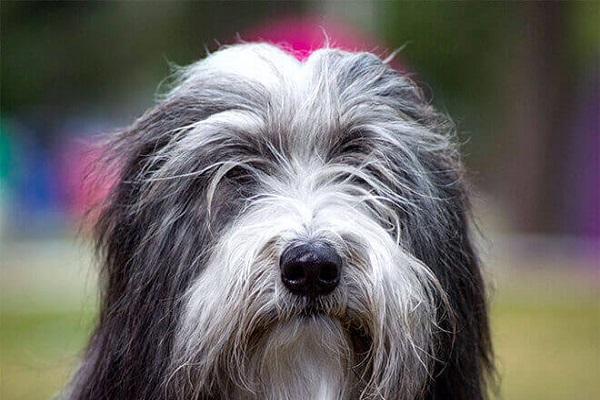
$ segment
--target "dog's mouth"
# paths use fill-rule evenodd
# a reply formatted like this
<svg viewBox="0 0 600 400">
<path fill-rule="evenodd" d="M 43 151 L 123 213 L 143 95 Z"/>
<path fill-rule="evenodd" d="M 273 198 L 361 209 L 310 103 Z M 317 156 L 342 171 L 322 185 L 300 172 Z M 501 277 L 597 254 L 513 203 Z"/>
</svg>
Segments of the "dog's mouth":
<svg viewBox="0 0 600 400">
<path fill-rule="evenodd" d="M 301 309 L 297 316 L 299 319 L 304 320 L 308 323 L 316 319 L 323 318 L 335 320 L 339 321 L 349 337 L 354 353 L 358 356 L 368 355 L 373 344 L 372 336 L 369 328 L 350 311 L 339 312 L 339 310 L 333 311 L 321 302 L 317 300 L 313 299 L 308 301 Z"/>
<path fill-rule="evenodd" d="M 329 318 L 333 320 L 338 320 L 345 325 L 349 325 L 350 321 L 357 318 L 357 316 L 352 317 L 355 313 L 350 310 L 335 297 L 328 296 L 326 297 L 297 297 L 289 309 L 291 312 L 288 316 L 292 318 L 305 318 L 309 319 L 314 318 Z"/>
<path fill-rule="evenodd" d="M 300 310 L 299 315 L 302 318 L 311 318 L 324 316 L 329 316 L 330 314 L 329 310 L 321 303 L 317 301 L 311 300 L 306 303 Z"/>
<path fill-rule="evenodd" d="M 260 351 L 264 345 L 275 332 L 279 331 L 278 326 L 296 326 L 297 332 L 304 332 L 303 335 L 315 331 L 311 329 L 318 329 L 324 333 L 320 333 L 316 336 L 323 340 L 323 346 L 331 347 L 330 340 L 336 341 L 334 335 L 338 335 L 343 332 L 346 349 L 352 356 L 351 365 L 361 375 L 373 356 L 373 331 L 368 321 L 351 309 L 345 309 L 342 313 L 341 309 L 332 309 L 331 305 L 318 299 L 303 299 L 302 304 L 295 303 L 294 312 L 289 312 L 284 315 L 274 311 L 260 328 L 253 330 L 252 334 L 248 336 L 248 347 L 251 352 Z M 338 344 L 341 343 L 338 336 Z M 334 328 L 336 325 L 340 330 Z M 308 330 L 303 330 L 303 326 Z"/>
</svg>

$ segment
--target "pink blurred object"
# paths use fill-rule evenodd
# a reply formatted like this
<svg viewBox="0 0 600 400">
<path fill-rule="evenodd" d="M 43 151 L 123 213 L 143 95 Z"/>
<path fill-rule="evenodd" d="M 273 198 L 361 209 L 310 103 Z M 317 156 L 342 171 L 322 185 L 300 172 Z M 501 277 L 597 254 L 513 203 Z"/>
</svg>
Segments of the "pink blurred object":
<svg viewBox="0 0 600 400">
<path fill-rule="evenodd" d="M 241 36 L 244 41 L 264 41 L 277 45 L 295 56 L 298 60 L 303 61 L 314 51 L 328 45 L 337 48 L 349 51 L 370 51 L 382 57 L 392 52 L 372 37 L 340 20 L 324 19 L 313 16 L 291 16 L 276 19 L 276 21 L 267 23 L 260 27 L 251 29 Z M 392 62 L 394 68 L 404 70 L 399 62 Z"/>
<path fill-rule="evenodd" d="M 92 139 L 79 136 L 73 136 L 61 147 L 58 156 L 58 162 L 60 170 L 59 182 L 62 205 L 69 216 L 80 219 L 108 194 L 111 184 L 110 180 L 94 176 L 93 163 L 101 156 L 102 150 Z"/>
</svg>

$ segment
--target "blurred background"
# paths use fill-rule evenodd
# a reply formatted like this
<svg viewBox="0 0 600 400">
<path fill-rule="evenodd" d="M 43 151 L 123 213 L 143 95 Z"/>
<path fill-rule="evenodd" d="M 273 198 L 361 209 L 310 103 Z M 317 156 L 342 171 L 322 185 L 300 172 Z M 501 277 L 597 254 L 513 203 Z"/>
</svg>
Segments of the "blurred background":
<svg viewBox="0 0 600 400">
<path fill-rule="evenodd" d="M 459 130 L 466 161 L 476 192 L 475 206 L 482 237 L 480 244 L 491 284 L 492 322 L 501 388 L 494 397 L 508 399 L 600 399 L 600 2 L 532 2 L 489 3 L 467 2 L 176 2 L 1 2 L 0 229 L 1 246 L 0 399 L 41 399 L 51 397 L 65 384 L 92 327 L 97 303 L 95 269 L 85 229 L 80 229 L 82 212 L 105 192 L 103 187 L 82 188 L 81 179 L 87 163 L 96 155 L 91 147 L 98 135 L 126 125 L 152 105 L 160 84 L 170 73 L 170 64 L 187 65 L 223 44 L 261 39 L 284 44 L 305 54 L 324 43 L 324 30 L 333 44 L 348 49 L 367 49 L 383 56 L 402 46 L 394 64 L 422 85 L 433 103 L 453 117 Z"/>
</svg>

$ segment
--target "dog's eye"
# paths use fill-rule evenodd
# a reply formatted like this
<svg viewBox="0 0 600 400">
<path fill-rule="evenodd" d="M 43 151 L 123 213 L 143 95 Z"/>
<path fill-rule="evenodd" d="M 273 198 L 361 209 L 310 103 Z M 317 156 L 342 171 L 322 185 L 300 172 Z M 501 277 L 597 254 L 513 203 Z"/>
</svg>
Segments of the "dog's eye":
<svg viewBox="0 0 600 400">
<path fill-rule="evenodd" d="M 347 132 L 341 141 L 333 147 L 330 153 L 331 158 L 334 158 L 340 156 L 356 154 L 368 154 L 371 147 L 368 140 L 368 135 L 361 131 L 351 131 Z"/>
<path fill-rule="evenodd" d="M 226 174 L 226 178 L 232 181 L 242 184 L 250 183 L 253 179 L 251 173 L 245 168 L 236 166 L 236 167 L 230 169 Z"/>
<path fill-rule="evenodd" d="M 248 169 L 242 167 L 236 166 L 228 171 L 225 176 L 227 180 L 235 186 L 240 195 L 245 196 L 250 196 L 255 185 L 255 178 L 252 174 Z"/>
<path fill-rule="evenodd" d="M 340 153 L 360 153 L 364 152 L 366 148 L 365 141 L 363 138 L 354 138 L 344 143 L 343 144 L 340 149 Z"/>
</svg>

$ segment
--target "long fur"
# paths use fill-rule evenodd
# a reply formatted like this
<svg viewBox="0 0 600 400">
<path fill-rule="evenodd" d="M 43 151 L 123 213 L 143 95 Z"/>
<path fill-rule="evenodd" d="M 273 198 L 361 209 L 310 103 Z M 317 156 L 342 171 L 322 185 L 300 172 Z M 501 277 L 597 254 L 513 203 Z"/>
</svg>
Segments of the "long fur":
<svg viewBox="0 0 600 400">
<path fill-rule="evenodd" d="M 264 44 L 244 44 L 225 48 L 180 71 L 174 87 L 156 106 L 119 134 L 110 147 L 111 161 L 119 170 L 116 185 L 100 212 L 95 231 L 103 284 L 102 301 L 98 324 L 81 365 L 64 397 L 79 399 L 485 399 L 492 361 L 484 285 L 469 231 L 469 207 L 459 155 L 452 138 L 452 124 L 429 105 L 415 85 L 372 54 L 320 49 L 302 63 L 275 47 Z M 291 294 L 281 283 L 278 261 L 284 247 L 307 240 L 320 240 L 332 245 L 343 259 L 341 283 L 330 295 L 312 299 Z"/>
</svg>

